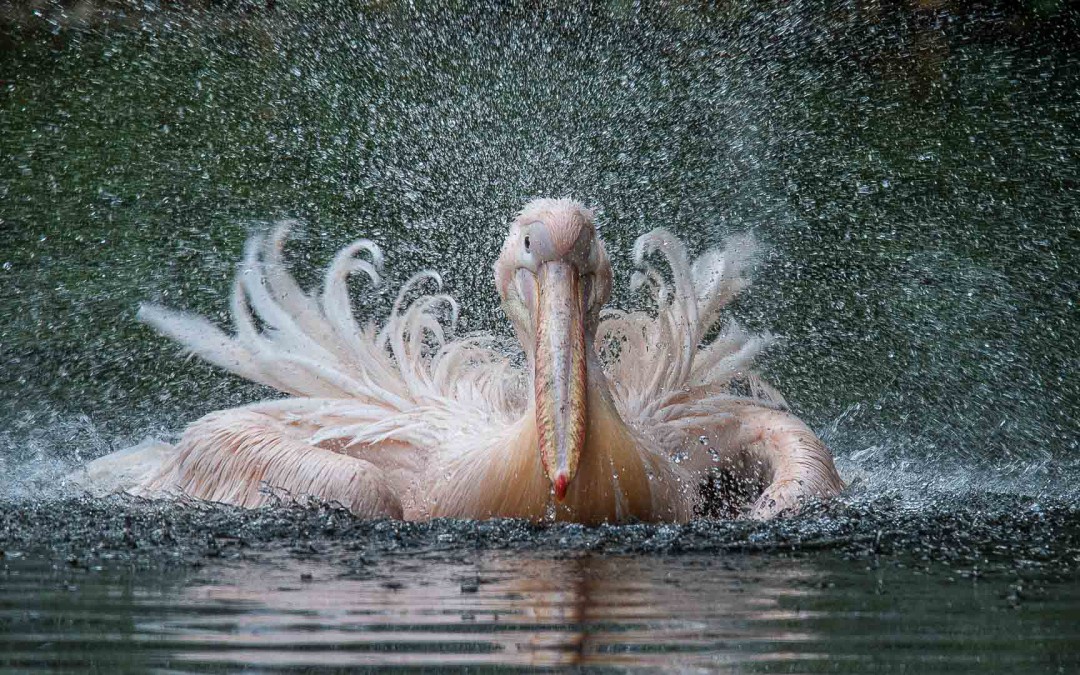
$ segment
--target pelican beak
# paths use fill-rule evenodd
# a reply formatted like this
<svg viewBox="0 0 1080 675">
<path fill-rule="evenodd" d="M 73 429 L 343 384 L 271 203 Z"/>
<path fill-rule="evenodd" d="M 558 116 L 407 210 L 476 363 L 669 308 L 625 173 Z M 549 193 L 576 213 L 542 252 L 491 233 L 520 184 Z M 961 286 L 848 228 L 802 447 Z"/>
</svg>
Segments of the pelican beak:
<svg viewBox="0 0 1080 675">
<path fill-rule="evenodd" d="M 563 260 L 543 263 L 537 274 L 537 309 L 534 378 L 537 426 L 542 464 L 554 488 L 557 501 L 562 502 L 575 475 L 584 441 L 587 419 L 584 297 L 577 268 Z"/>
</svg>

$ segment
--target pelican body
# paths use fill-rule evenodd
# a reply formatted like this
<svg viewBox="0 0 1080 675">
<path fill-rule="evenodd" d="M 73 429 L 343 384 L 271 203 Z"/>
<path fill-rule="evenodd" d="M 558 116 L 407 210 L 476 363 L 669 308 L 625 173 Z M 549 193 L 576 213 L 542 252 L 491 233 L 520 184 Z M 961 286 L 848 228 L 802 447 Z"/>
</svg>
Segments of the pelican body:
<svg viewBox="0 0 1080 675">
<path fill-rule="evenodd" d="M 423 271 L 405 283 L 385 321 L 357 323 L 346 283 L 355 274 L 379 285 L 384 260 L 376 244 L 360 239 L 336 254 L 318 293 L 301 290 L 282 262 L 290 223 L 251 238 L 232 295 L 233 336 L 199 317 L 146 304 L 139 317 L 207 361 L 289 396 L 209 414 L 188 427 L 176 445 L 151 442 L 98 459 L 86 467 L 91 485 L 157 497 L 179 495 L 251 507 L 282 496 L 338 502 L 361 517 L 421 520 L 435 517 L 556 519 L 590 524 L 631 520 L 682 522 L 709 511 L 708 494 L 749 518 L 769 518 L 797 506 L 804 498 L 832 496 L 843 487 L 829 451 L 804 423 L 789 412 L 782 396 L 749 368 L 772 337 L 749 334 L 729 319 L 710 342 L 704 338 L 721 320 L 721 309 L 744 288 L 757 245 L 749 235 L 735 237 L 691 261 L 682 242 L 661 228 L 642 236 L 635 243 L 633 287 L 650 290 L 655 310 L 631 312 L 604 309 L 612 288 L 612 268 L 589 209 L 571 200 L 540 199 L 527 204 L 514 220 L 493 271 L 497 289 L 525 356 L 515 358 L 490 334 L 452 335 L 459 306 L 451 296 L 418 293 L 422 284 L 442 285 L 436 272 Z M 665 260 L 671 274 L 661 274 L 652 261 Z M 729 489 L 708 490 L 719 481 Z"/>
</svg>

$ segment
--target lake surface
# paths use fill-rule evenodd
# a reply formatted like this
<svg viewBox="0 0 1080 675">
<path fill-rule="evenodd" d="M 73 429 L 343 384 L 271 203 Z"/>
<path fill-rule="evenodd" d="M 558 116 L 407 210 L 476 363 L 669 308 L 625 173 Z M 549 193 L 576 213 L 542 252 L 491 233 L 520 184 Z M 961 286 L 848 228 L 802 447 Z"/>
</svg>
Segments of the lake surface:
<svg viewBox="0 0 1080 675">
<path fill-rule="evenodd" d="M 5 559 L 0 569 L 0 667 L 31 669 L 41 667 L 191 671 L 328 671 L 359 667 L 559 666 L 656 667 L 685 671 L 720 668 L 736 672 L 1072 672 L 1080 663 L 1080 584 L 1076 580 L 1025 587 L 891 566 L 861 569 L 832 557 L 765 558 L 750 556 L 590 556 L 512 555 L 492 552 L 382 559 L 360 573 L 336 566 L 331 555 L 304 558 L 279 552 L 246 562 L 210 564 L 193 572 L 149 574 L 111 568 L 76 570 L 37 559 Z"/>
</svg>

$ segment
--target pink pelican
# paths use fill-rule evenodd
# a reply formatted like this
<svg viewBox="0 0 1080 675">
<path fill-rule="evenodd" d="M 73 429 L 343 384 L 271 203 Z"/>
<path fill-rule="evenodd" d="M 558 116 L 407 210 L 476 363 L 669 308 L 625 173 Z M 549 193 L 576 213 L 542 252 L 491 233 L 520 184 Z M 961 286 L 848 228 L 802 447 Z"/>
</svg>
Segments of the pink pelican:
<svg viewBox="0 0 1080 675">
<path fill-rule="evenodd" d="M 359 516 L 412 519 L 504 517 L 596 523 L 628 520 L 684 522 L 703 512 L 706 487 L 720 472 L 744 485 L 744 515 L 763 520 L 796 506 L 805 498 L 834 496 L 843 486 L 828 448 L 789 410 L 782 396 L 748 368 L 772 337 L 749 334 L 729 319 L 710 342 L 704 338 L 720 321 L 721 310 L 744 287 L 757 248 L 751 236 L 737 236 L 691 261 L 681 240 L 661 228 L 639 237 L 634 245 L 632 288 L 648 287 L 656 307 L 651 311 L 604 310 L 612 288 L 612 269 L 590 210 L 569 199 L 538 199 L 526 205 L 513 222 L 493 271 L 497 288 L 525 357 L 501 350 L 492 334 L 453 335 L 459 305 L 446 294 L 422 295 L 408 302 L 422 283 L 442 284 L 436 272 L 422 271 L 406 282 L 384 322 L 356 322 L 346 282 L 354 274 L 378 285 L 384 259 L 375 243 L 360 239 L 337 253 L 318 293 L 304 292 L 282 264 L 289 223 L 251 239 L 230 300 L 235 336 L 199 317 L 144 304 L 139 317 L 210 363 L 290 396 L 212 413 L 190 424 L 177 444 L 147 443 L 99 459 L 87 466 L 90 484 L 151 496 L 181 495 L 253 508 L 280 494 L 340 503 Z M 671 273 L 664 275 L 648 261 L 664 259 Z"/>
</svg>

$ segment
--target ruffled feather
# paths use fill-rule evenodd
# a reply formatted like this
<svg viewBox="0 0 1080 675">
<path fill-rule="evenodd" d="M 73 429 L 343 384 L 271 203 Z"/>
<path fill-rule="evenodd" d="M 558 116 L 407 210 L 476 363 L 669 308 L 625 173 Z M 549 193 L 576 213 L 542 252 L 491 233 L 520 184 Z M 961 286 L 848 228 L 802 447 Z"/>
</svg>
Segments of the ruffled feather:
<svg viewBox="0 0 1080 675">
<path fill-rule="evenodd" d="M 325 403 L 304 420 L 319 428 L 308 440 L 319 444 L 334 439 L 344 440 L 345 447 L 391 440 L 431 450 L 460 432 L 489 433 L 510 423 L 525 412 L 522 376 L 489 335 L 453 336 L 460 306 L 450 295 L 438 293 L 443 283 L 438 273 L 427 269 L 411 277 L 400 289 L 388 317 L 362 326 L 353 309 L 347 282 L 352 276 L 364 279 L 369 290 L 380 285 L 384 262 L 379 246 L 361 238 L 341 250 L 328 267 L 320 291 L 305 293 L 285 267 L 282 252 L 292 222 L 280 223 L 269 236 L 254 235 L 246 243 L 244 261 L 237 274 L 231 301 L 234 336 L 226 333 L 201 317 L 144 303 L 138 317 L 209 362 L 245 378 L 298 397 L 315 400 L 339 400 L 333 422 L 325 417 Z M 435 286 L 434 294 L 418 293 L 425 283 Z"/>
<path fill-rule="evenodd" d="M 760 248 L 751 234 L 731 236 L 722 248 L 709 249 L 691 262 L 683 243 L 667 230 L 657 229 L 638 238 L 633 249 L 633 260 L 640 270 L 631 279 L 631 290 L 647 290 L 656 310 L 635 312 L 605 311 L 597 330 L 597 338 L 619 409 L 625 420 L 658 441 L 661 447 L 672 447 L 684 427 L 711 422 L 721 425 L 731 413 L 733 404 L 745 403 L 774 408 L 782 407 L 783 399 L 750 370 L 754 359 L 776 339 L 769 334 L 749 334 L 731 318 L 708 344 L 702 340 L 721 321 L 722 309 L 750 284 L 749 274 Z M 668 264 L 669 276 L 664 275 L 650 260 L 658 257 Z"/>
</svg>

